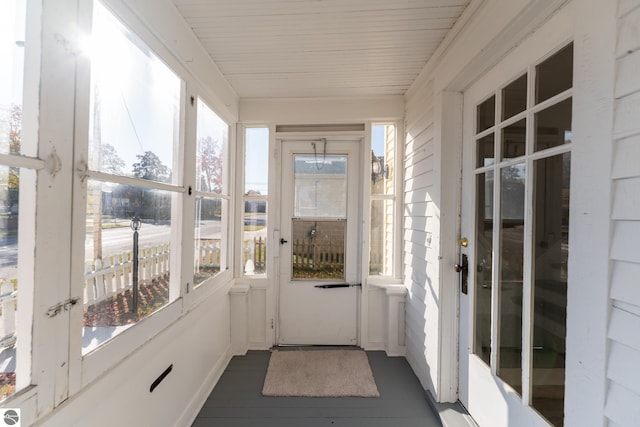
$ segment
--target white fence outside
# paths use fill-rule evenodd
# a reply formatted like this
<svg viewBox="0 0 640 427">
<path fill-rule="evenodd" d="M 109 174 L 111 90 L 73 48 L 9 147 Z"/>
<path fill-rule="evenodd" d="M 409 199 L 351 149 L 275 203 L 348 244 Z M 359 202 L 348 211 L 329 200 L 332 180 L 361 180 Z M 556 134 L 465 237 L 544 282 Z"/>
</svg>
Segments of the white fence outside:
<svg viewBox="0 0 640 427">
<path fill-rule="evenodd" d="M 121 292 L 128 290 L 133 286 L 133 253 L 130 251 L 110 256 L 103 260 L 98 259 L 91 263 L 87 263 L 85 270 L 85 279 L 83 302 L 85 306 L 95 304 Z M 139 285 L 147 284 L 156 279 L 169 273 L 170 265 L 170 252 L 168 244 L 139 249 L 138 281 Z M 17 301 L 17 290 L 14 290 L 14 284 L 8 280 L 0 279 L 0 349 L 14 345 L 16 340 L 15 329 L 15 324 Z M 207 239 L 200 242 L 196 259 L 196 266 L 203 265 L 219 265 L 220 259 L 220 247 L 219 240 Z"/>
<path fill-rule="evenodd" d="M 94 263 L 86 264 L 85 275 L 85 281 L 83 301 L 84 305 L 90 305 L 95 304 L 121 292 L 128 290 L 133 287 L 133 263 L 132 252 L 128 251 L 117 255 L 109 256 L 104 260 L 96 259 Z M 169 273 L 170 265 L 170 253 L 169 244 L 143 248 L 139 250 L 138 281 L 139 285 L 148 284 L 153 280 Z M 220 247 L 219 240 L 209 239 L 199 241 L 195 262 L 196 268 L 202 265 L 220 265 Z"/>
<path fill-rule="evenodd" d="M 110 256 L 103 260 L 96 259 L 94 263 L 87 264 L 85 270 L 85 281 L 83 301 L 85 305 L 92 305 L 133 287 L 133 255 L 131 251 Z M 159 277 L 169 273 L 169 263 L 170 259 L 169 244 L 139 249 L 138 280 L 139 285 L 144 285 Z"/>
<path fill-rule="evenodd" d="M 0 279 L 0 307 L 1 311 L 0 332 L 0 348 L 9 347 L 15 344 L 16 339 L 15 330 L 15 324 L 17 297 L 17 293 L 12 282 L 8 280 Z"/>
</svg>

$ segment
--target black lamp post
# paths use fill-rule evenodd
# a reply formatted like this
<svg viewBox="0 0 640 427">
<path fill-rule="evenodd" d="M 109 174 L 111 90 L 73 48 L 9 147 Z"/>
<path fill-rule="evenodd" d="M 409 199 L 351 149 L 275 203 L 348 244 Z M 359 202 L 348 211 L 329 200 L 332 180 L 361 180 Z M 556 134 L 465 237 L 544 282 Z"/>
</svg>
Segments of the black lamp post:
<svg viewBox="0 0 640 427">
<path fill-rule="evenodd" d="M 140 218 L 136 214 L 131 220 L 130 226 L 133 231 L 133 266 L 132 277 L 133 285 L 132 294 L 132 311 L 136 317 L 137 316 L 138 310 L 138 242 L 138 231 L 141 227 L 142 223 Z"/>
</svg>

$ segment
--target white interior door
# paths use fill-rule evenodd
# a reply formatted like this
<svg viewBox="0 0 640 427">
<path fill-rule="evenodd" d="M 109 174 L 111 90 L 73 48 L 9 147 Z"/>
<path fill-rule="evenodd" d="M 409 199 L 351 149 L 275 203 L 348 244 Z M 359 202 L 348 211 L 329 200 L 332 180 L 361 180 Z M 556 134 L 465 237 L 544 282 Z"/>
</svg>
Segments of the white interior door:
<svg viewBox="0 0 640 427">
<path fill-rule="evenodd" d="M 544 33 L 539 33 L 475 83 L 464 95 L 463 190 L 461 233 L 469 242 L 460 252 L 468 258 L 468 293 L 462 293 L 460 299 L 460 399 L 481 426 L 534 426 L 563 425 L 564 399 L 566 325 L 571 139 L 573 46 L 562 41 L 551 44 Z"/>
<path fill-rule="evenodd" d="M 278 308 L 278 345 L 357 345 L 358 298 L 360 294 L 359 281 L 359 245 L 358 232 L 359 202 L 359 155 L 360 145 L 357 141 L 349 142 L 319 139 L 312 141 L 282 142 L 282 155 L 279 299 Z"/>
</svg>

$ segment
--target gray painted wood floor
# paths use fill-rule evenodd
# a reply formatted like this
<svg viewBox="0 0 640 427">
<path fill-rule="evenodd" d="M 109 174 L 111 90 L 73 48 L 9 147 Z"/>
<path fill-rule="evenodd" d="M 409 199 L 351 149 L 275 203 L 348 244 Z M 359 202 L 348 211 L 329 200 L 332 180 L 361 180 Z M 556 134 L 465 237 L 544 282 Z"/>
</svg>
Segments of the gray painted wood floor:
<svg viewBox="0 0 640 427">
<path fill-rule="evenodd" d="M 250 351 L 246 356 L 234 357 L 202 408 L 192 427 L 212 427 L 216 426 L 233 427 L 274 427 L 289 426 L 312 427 L 320 426 L 353 427 L 441 427 L 439 418 L 430 407 L 427 396 L 405 359 L 387 357 L 384 352 L 367 352 L 376 383 L 381 394 L 380 398 L 323 398 L 263 397 L 261 393 L 270 355 L 270 351 Z"/>
</svg>

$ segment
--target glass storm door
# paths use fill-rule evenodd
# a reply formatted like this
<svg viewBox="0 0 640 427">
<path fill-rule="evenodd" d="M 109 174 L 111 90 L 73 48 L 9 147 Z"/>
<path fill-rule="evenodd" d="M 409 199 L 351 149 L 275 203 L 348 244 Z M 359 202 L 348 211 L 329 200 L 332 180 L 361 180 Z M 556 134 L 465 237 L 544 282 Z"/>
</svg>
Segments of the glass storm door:
<svg viewBox="0 0 640 427">
<path fill-rule="evenodd" d="M 319 139 L 314 141 L 294 142 L 283 142 L 282 157 L 279 295 L 278 314 L 278 345 L 357 345 L 357 299 L 359 292 L 359 274 L 357 222 L 359 194 L 358 187 L 358 157 L 359 143 L 330 141 Z"/>
<path fill-rule="evenodd" d="M 460 399 L 480 425 L 504 426 L 515 425 L 542 426 L 562 426 L 564 415 L 566 325 L 571 147 L 573 46 L 569 44 L 554 49 L 551 53 L 542 52 L 535 63 L 513 65 L 509 59 L 482 78 L 465 93 L 462 208 L 461 234 L 469 242 L 460 252 L 468 257 L 468 294 L 460 294 Z"/>
</svg>

